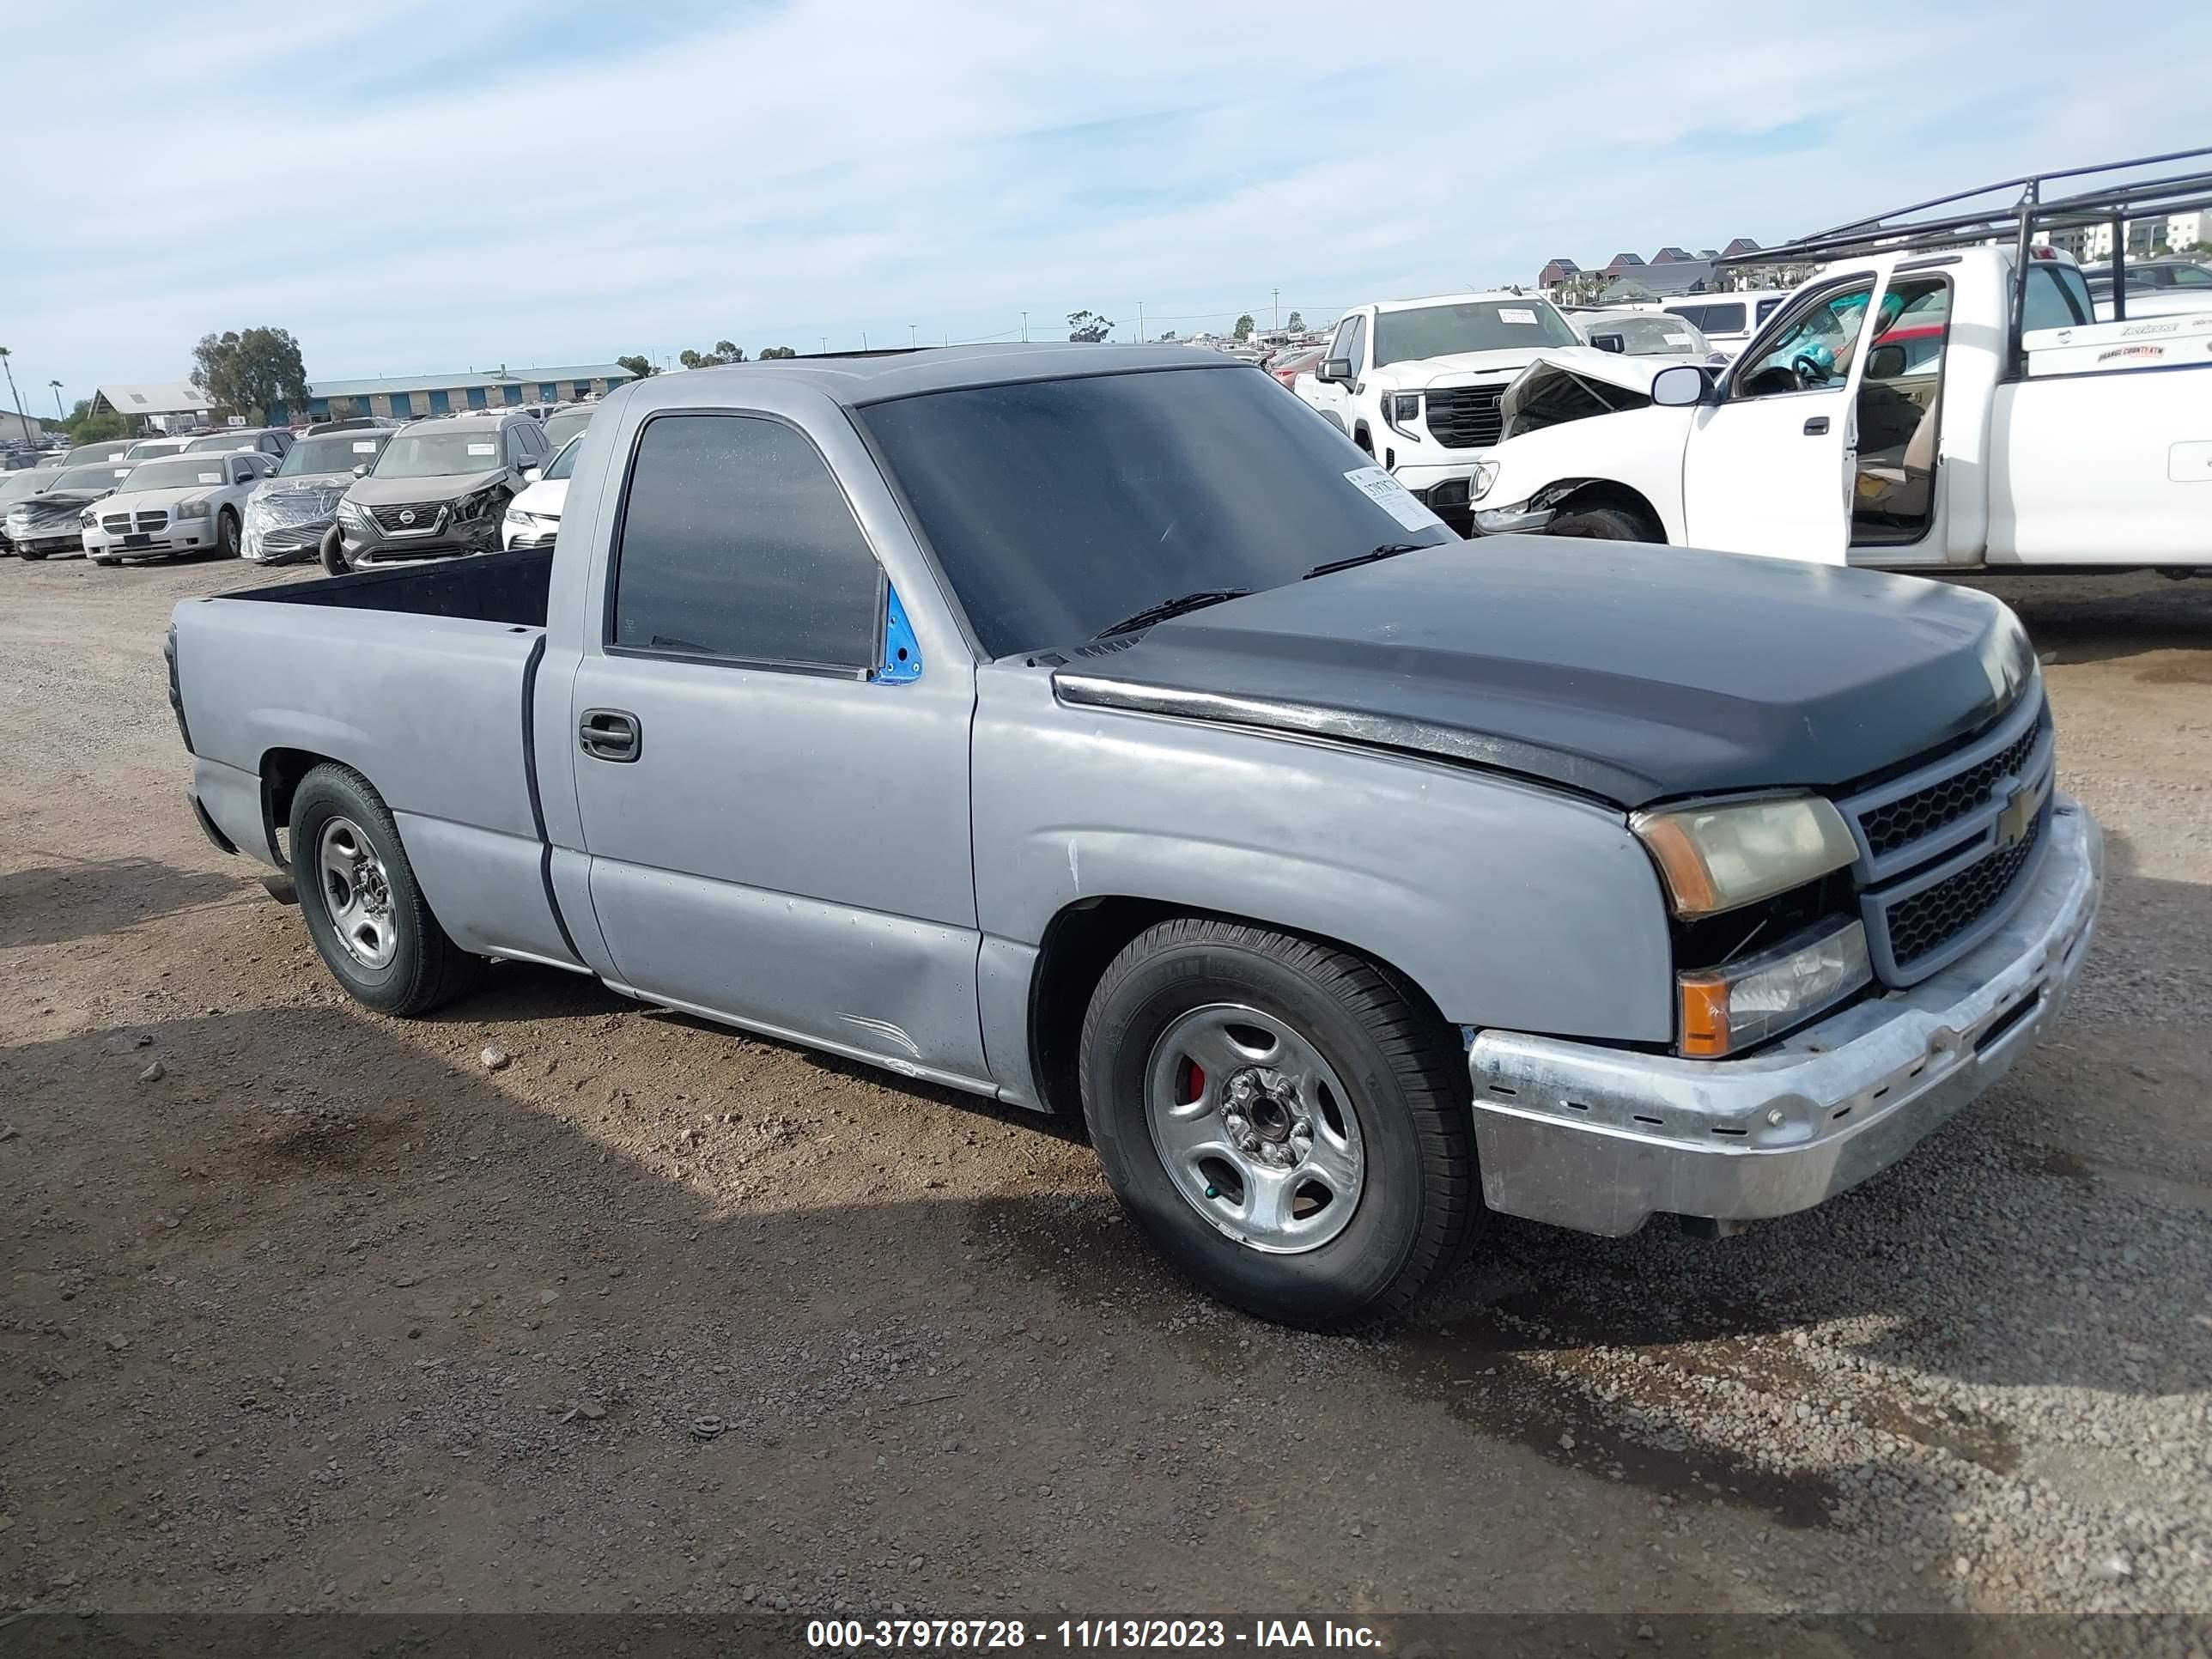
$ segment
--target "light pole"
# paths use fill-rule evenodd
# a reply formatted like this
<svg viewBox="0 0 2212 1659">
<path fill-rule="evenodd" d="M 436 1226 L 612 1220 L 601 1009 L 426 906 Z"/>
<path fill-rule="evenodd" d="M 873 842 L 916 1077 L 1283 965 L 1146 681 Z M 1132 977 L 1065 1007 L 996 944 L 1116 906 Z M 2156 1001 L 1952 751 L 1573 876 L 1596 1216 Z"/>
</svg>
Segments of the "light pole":
<svg viewBox="0 0 2212 1659">
<path fill-rule="evenodd" d="M 1139 315 L 1138 343 L 1146 343 L 1146 335 L 1144 318 L 1145 302 L 1139 301 L 1138 307 Z"/>
<path fill-rule="evenodd" d="M 918 345 L 918 325 L 909 325 L 910 337 L 910 349 Z"/>
<path fill-rule="evenodd" d="M 1023 325 L 1022 339 L 1026 343 L 1029 339 L 1029 314 L 1025 310 L 1022 312 Z"/>
<path fill-rule="evenodd" d="M 50 385 L 56 396 L 58 423 L 65 418 L 63 410 L 61 392 L 63 383 L 57 379 L 50 380 Z"/>
<path fill-rule="evenodd" d="M 1272 307 L 1271 331 L 1279 330 L 1279 287 L 1271 289 Z"/>
<path fill-rule="evenodd" d="M 25 441 L 28 441 L 27 421 L 23 413 L 19 393 L 12 379 L 11 351 L 4 346 L 0 346 L 0 368 L 4 368 L 9 388 L 18 416 L 21 436 Z"/>
</svg>

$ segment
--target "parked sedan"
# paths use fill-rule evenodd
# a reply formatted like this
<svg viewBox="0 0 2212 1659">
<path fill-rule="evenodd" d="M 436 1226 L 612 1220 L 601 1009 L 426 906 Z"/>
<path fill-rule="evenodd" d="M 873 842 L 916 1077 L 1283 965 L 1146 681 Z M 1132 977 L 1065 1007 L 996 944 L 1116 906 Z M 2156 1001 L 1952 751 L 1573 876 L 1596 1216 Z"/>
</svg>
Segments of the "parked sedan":
<svg viewBox="0 0 2212 1659">
<path fill-rule="evenodd" d="M 131 459 L 129 452 L 135 447 L 136 441 L 125 439 L 81 445 L 70 449 L 59 458 L 59 465 L 70 468 L 102 463 L 118 464 Z"/>
<path fill-rule="evenodd" d="M 274 475 L 255 489 L 246 503 L 240 551 L 246 559 L 261 563 L 281 564 L 315 557 L 333 527 L 337 505 L 363 467 L 372 467 L 392 436 L 392 428 L 362 428 L 304 436 L 293 447 Z"/>
<path fill-rule="evenodd" d="M 5 520 L 7 537 L 20 557 L 33 561 L 82 550 L 82 513 L 112 493 L 135 471 L 132 465 L 120 460 L 64 468 L 53 479 L 46 489 L 9 507 Z"/>
<path fill-rule="evenodd" d="M 1693 362 L 1718 363 L 1728 361 L 1692 321 L 1666 312 L 1619 310 L 1574 314 L 1570 320 L 1591 346 L 1597 349 L 1624 356 L 1674 357 Z"/>
<path fill-rule="evenodd" d="M 82 544 L 87 556 L 94 564 L 112 565 L 128 558 L 161 557 L 211 550 L 224 557 L 236 556 L 240 543 L 240 526 L 246 498 L 271 469 L 269 459 L 251 451 L 228 454 L 184 454 L 143 462 L 132 470 L 120 490 L 82 514 Z"/>
<path fill-rule="evenodd" d="M 502 522 L 501 535 L 503 549 L 550 547 L 556 539 L 571 476 L 585 435 L 580 430 L 569 439 L 553 460 L 526 485 L 507 508 Z"/>
<path fill-rule="evenodd" d="M 15 550 L 5 533 L 5 520 L 8 510 L 19 501 L 27 501 L 44 490 L 59 474 L 60 469 L 51 465 L 42 465 L 35 468 L 14 471 L 0 477 L 0 556 L 12 556 Z"/>
<path fill-rule="evenodd" d="M 197 436 L 185 445 L 184 453 L 251 452 L 269 456 L 272 465 L 283 459 L 293 445 L 295 438 L 288 428 L 234 428 Z"/>
</svg>

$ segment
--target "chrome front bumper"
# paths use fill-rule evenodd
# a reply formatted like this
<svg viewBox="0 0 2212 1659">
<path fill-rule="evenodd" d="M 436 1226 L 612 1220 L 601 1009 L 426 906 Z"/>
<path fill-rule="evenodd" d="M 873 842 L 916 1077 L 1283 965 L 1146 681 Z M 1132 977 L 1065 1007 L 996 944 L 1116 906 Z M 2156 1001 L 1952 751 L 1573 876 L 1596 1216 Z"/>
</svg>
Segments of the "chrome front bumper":
<svg viewBox="0 0 2212 1659">
<path fill-rule="evenodd" d="M 1698 1061 L 1497 1030 L 1481 1030 L 1468 1048 L 1484 1199 L 1489 1208 L 1607 1237 L 1633 1233 L 1654 1212 L 1734 1221 L 1777 1217 L 1810 1207 L 1884 1170 L 2004 1075 L 2061 1009 L 2087 955 L 2102 890 L 2102 836 L 2094 819 L 2064 795 L 2055 801 L 2050 849 L 2013 916 L 1984 944 L 1910 990 L 1862 1002 L 1740 1061 Z"/>
</svg>

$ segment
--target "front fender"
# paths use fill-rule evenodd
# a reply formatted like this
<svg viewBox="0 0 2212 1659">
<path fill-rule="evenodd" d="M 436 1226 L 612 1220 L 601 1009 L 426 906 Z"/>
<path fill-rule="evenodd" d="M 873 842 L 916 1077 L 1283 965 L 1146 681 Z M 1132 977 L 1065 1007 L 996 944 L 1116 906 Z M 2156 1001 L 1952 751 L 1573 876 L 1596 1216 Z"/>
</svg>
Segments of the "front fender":
<svg viewBox="0 0 2212 1659">
<path fill-rule="evenodd" d="M 1657 513 L 1671 544 L 1686 543 L 1682 495 L 1683 459 L 1694 410 L 1653 406 L 1560 423 L 1507 440 L 1486 454 L 1499 471 L 1477 506 L 1486 510 L 1518 504 L 1579 484 L 1602 481 L 1624 486 L 1641 495 Z"/>
<path fill-rule="evenodd" d="M 1651 865 L 1616 808 L 1510 776 L 1374 750 L 1126 711 L 1059 704 L 1045 672 L 994 664 L 980 673 L 973 775 L 978 915 L 984 934 L 1026 948 L 1039 945 L 1053 917 L 1079 901 L 1112 896 L 1146 899 L 1189 911 L 1233 915 L 1352 946 L 1411 978 L 1452 1022 L 1622 1042 L 1665 1042 L 1673 1036 L 1669 944 L 1664 905 Z"/>
</svg>

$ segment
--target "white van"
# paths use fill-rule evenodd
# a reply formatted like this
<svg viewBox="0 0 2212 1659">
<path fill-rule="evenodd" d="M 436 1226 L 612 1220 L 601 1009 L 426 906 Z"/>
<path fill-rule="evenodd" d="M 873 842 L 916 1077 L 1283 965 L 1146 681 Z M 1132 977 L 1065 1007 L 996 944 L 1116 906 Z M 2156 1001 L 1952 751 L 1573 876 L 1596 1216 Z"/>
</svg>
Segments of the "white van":
<svg viewBox="0 0 2212 1659">
<path fill-rule="evenodd" d="M 1764 289 L 1681 296 L 1660 301 L 1658 309 L 1691 322 L 1718 351 L 1732 360 L 1767 319 L 1788 299 L 1790 290 Z"/>
</svg>

